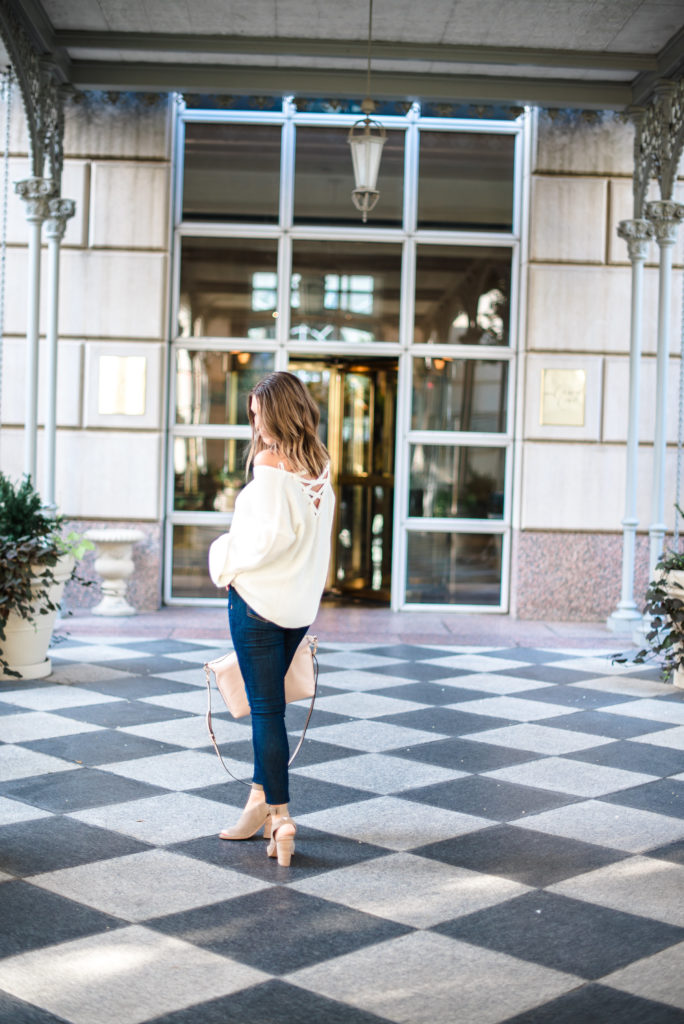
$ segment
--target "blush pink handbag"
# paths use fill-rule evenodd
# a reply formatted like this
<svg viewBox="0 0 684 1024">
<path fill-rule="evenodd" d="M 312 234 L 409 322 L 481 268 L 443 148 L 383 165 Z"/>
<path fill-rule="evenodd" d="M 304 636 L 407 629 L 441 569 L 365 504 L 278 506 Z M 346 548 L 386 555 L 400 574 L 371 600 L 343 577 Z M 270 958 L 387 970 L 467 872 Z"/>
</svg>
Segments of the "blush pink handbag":
<svg viewBox="0 0 684 1024">
<path fill-rule="evenodd" d="M 240 670 L 235 652 L 231 652 L 204 664 L 207 685 L 208 701 L 206 720 L 211 741 L 224 769 L 235 779 L 223 761 L 213 731 L 211 717 L 211 675 L 213 674 L 218 690 L 233 718 L 240 718 L 249 714 L 250 710 L 243 678 Z M 295 654 L 285 677 L 285 698 L 287 703 L 307 699 L 311 701 L 306 721 L 296 748 L 289 761 L 291 765 L 301 747 L 313 710 L 317 690 L 318 666 L 316 655 L 318 644 L 318 637 L 308 634 L 302 641 Z"/>
</svg>

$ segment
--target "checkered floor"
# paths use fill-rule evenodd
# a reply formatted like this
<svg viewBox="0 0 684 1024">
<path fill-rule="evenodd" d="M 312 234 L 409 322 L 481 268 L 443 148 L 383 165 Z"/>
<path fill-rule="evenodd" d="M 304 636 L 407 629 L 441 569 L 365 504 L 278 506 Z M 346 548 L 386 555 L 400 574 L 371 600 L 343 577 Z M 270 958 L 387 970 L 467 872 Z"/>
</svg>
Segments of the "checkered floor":
<svg viewBox="0 0 684 1024">
<path fill-rule="evenodd" d="M 235 819 L 247 791 L 224 775 L 206 738 L 203 661 L 224 644 L 101 638 L 97 641 L 72 639 L 54 649 L 54 675 L 44 682 L 0 683 L 0 1021 L 13 1024 L 379 1024 L 390 1021 L 405 1024 L 675 1024 L 684 1018 L 684 693 L 657 681 L 657 672 L 632 665 L 615 667 L 599 652 L 339 644 L 321 649 L 321 693 L 307 739 L 292 773 L 292 810 L 299 827 L 296 853 L 289 871 L 266 857 L 263 838 L 233 844 L 217 840 L 218 829 Z M 216 714 L 216 734 L 232 769 L 246 778 L 250 770 L 249 725 Z M 293 733 L 302 724 L 305 707 L 289 707 Z"/>
</svg>

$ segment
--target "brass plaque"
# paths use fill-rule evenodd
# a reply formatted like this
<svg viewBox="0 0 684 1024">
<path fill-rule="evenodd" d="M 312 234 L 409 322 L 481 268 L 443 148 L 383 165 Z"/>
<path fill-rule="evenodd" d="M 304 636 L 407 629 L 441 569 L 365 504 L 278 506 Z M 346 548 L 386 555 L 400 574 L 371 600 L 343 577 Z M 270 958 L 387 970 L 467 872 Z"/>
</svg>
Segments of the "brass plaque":
<svg viewBox="0 0 684 1024">
<path fill-rule="evenodd" d="M 581 427 L 585 426 L 586 378 L 586 370 L 557 369 L 545 368 L 541 372 L 540 426 L 558 426 Z"/>
<path fill-rule="evenodd" d="M 99 360 L 98 391 L 98 415 L 116 415 L 143 416 L 146 410 L 146 383 L 147 357 L 141 356 L 100 355 Z"/>
</svg>

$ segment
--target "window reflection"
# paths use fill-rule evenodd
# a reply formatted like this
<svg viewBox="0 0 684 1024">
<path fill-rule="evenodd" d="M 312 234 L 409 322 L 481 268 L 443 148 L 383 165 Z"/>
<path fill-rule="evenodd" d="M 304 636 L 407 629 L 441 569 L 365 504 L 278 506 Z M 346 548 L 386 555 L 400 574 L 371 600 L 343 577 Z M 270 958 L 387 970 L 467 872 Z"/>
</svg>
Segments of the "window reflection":
<svg viewBox="0 0 684 1024">
<path fill-rule="evenodd" d="M 408 532 L 408 564 L 406 598 L 408 603 L 438 604 L 499 605 L 501 598 L 502 540 L 500 535 L 484 534 Z"/>
<path fill-rule="evenodd" d="M 413 368 L 412 430 L 476 431 L 501 433 L 506 431 L 508 362 L 494 360 L 465 360 L 436 357 L 414 358 Z"/>
<path fill-rule="evenodd" d="M 419 194 L 418 199 L 418 227 L 439 228 L 474 228 L 482 230 L 511 231 L 512 227 L 515 140 L 513 136 L 484 133 L 457 133 L 420 130 Z"/>
<path fill-rule="evenodd" d="M 176 423 L 185 424 L 248 425 L 247 398 L 250 391 L 261 378 L 274 369 L 274 355 L 269 353 L 229 352 L 217 352 L 179 348 L 176 355 Z"/>
<path fill-rule="evenodd" d="M 178 330 L 180 337 L 212 337 L 245 338 L 258 341 L 276 338 L 277 241 L 255 239 L 183 238 L 181 254 L 181 276 Z"/>
<path fill-rule="evenodd" d="M 419 246 L 416 266 L 415 343 L 427 342 L 444 344 L 509 345 L 509 319 L 511 251 L 494 248 L 467 248 L 443 246 Z"/>
<path fill-rule="evenodd" d="M 355 343 L 398 340 L 401 267 L 401 246 L 384 244 L 309 242 L 295 242 L 293 248 L 293 269 L 291 285 L 291 337 L 303 342 L 327 343 L 337 341 Z"/>
<path fill-rule="evenodd" d="M 207 569 L 207 554 L 210 544 L 224 531 L 224 527 L 198 525 L 178 525 L 173 526 L 172 592 L 174 597 L 185 598 L 215 598 L 225 596 L 225 591 L 216 588 L 209 577 Z"/>
<path fill-rule="evenodd" d="M 411 517 L 451 517 L 489 519 L 501 519 L 503 515 L 505 464 L 505 448 L 436 446 L 419 444 L 411 446 L 410 463 L 409 513 Z"/>
<path fill-rule="evenodd" d="M 187 122 L 185 126 L 185 160 L 183 178 L 183 218 L 188 219 L 216 220 L 221 219 L 260 222 L 275 222 L 278 218 L 280 168 L 281 127 L 268 125 L 210 124 Z"/>
<path fill-rule="evenodd" d="M 238 493 L 245 484 L 245 462 L 249 442 L 235 439 L 222 439 L 195 437 L 190 438 L 176 437 L 173 443 L 174 483 L 174 510 L 179 511 L 206 511 L 231 513 Z"/>
</svg>

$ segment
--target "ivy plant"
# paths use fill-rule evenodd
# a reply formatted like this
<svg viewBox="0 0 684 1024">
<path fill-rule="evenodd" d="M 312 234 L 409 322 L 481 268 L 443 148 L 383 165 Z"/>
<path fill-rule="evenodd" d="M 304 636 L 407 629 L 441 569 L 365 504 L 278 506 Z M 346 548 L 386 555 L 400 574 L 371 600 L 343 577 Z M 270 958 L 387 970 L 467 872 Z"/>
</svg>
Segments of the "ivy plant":
<svg viewBox="0 0 684 1024">
<path fill-rule="evenodd" d="M 650 618 L 650 627 L 645 636 L 646 646 L 631 659 L 624 655 L 615 655 L 613 661 L 625 664 L 629 659 L 638 665 L 656 659 L 661 663 L 663 677 L 666 681 L 679 669 L 684 669 L 684 587 L 672 577 L 672 572 L 684 571 L 684 552 L 669 551 L 665 553 L 657 564 L 655 574 L 646 593 L 645 617 Z"/>
</svg>

